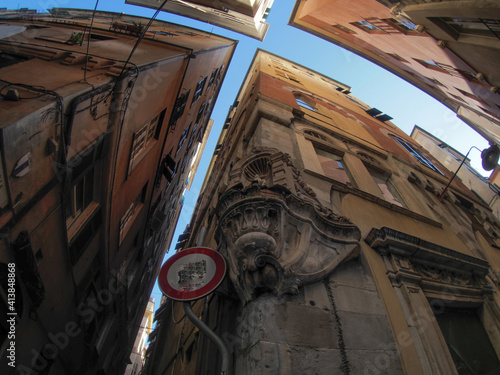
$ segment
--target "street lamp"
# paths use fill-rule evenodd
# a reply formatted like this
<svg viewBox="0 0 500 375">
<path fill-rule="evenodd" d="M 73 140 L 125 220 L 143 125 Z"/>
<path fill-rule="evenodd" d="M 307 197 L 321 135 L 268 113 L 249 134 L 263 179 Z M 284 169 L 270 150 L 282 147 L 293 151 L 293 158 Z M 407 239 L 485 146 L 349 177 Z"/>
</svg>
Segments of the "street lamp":
<svg viewBox="0 0 500 375">
<path fill-rule="evenodd" d="M 489 171 L 493 170 L 498 163 L 500 155 L 500 150 L 497 145 L 492 145 L 488 148 L 483 150 L 482 151 L 478 148 L 474 146 L 471 147 L 464 158 L 454 174 L 438 198 L 441 202 L 450 185 L 456 176 L 458 172 L 464 163 L 472 149 L 474 148 L 481 151 L 481 155 L 482 161 L 482 166 L 484 170 Z"/>
</svg>

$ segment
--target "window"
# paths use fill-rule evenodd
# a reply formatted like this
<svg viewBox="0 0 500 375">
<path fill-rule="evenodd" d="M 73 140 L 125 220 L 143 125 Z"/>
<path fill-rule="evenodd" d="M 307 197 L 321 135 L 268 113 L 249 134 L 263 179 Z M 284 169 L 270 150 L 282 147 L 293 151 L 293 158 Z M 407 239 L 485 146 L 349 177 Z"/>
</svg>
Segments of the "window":
<svg viewBox="0 0 500 375">
<path fill-rule="evenodd" d="M 179 36 L 176 34 L 171 32 L 159 31 L 149 30 L 149 32 L 160 35 L 167 36 Z"/>
<path fill-rule="evenodd" d="M 426 373 L 467 374 L 496 374 L 500 364 L 490 339 L 499 337 L 498 327 L 487 322 L 497 320 L 496 312 L 486 306 L 490 304 L 489 297 L 484 295 L 482 287 L 490 281 L 486 279 L 489 266 L 488 262 L 424 240 L 418 237 L 386 227 L 372 229 L 364 240 L 379 253 L 387 267 L 387 275 L 390 280 L 397 280 L 393 285 L 408 327 L 408 339 L 422 345 L 414 345 L 419 358 L 431 366 Z M 441 358 L 438 365 L 434 359 Z M 438 339 L 441 332 L 443 340 Z M 428 298 L 414 298 L 420 296 Z M 434 321 L 436 317 L 437 327 Z"/>
<path fill-rule="evenodd" d="M 393 204 L 403 207 L 402 199 L 390 180 L 390 178 L 385 174 L 370 168 L 368 168 L 368 171 L 372 177 L 374 181 L 378 186 L 385 200 Z"/>
<path fill-rule="evenodd" d="M 463 35 L 469 35 L 485 37 L 500 38 L 500 20 L 496 19 L 468 18 L 437 17 L 436 17 L 429 19 L 434 23 L 448 33 L 455 39 L 457 39 Z"/>
<path fill-rule="evenodd" d="M 444 176 L 444 174 L 429 160 L 426 157 L 416 150 L 409 144 L 403 140 L 395 136 L 392 137 L 403 147 L 414 157 L 422 164 L 431 169 L 439 173 Z"/>
<path fill-rule="evenodd" d="M 454 69 L 464 78 L 468 81 L 480 85 L 489 89 L 490 87 L 490 85 L 486 82 L 481 81 L 474 73 L 460 69 Z"/>
<path fill-rule="evenodd" d="M 385 31 L 381 28 L 366 20 L 361 20 L 363 21 L 351 22 L 350 24 L 370 34 L 386 34 L 386 31 Z"/>
<path fill-rule="evenodd" d="M 224 71 L 224 67 L 226 66 L 222 65 L 219 69 L 216 80 L 215 85 L 218 86 L 221 79 Z"/>
<path fill-rule="evenodd" d="M 188 127 L 184 129 L 183 134 L 182 132 L 181 137 L 179 141 L 177 149 L 176 154 L 179 152 L 183 145 L 186 139 L 192 124 L 191 122 Z"/>
<path fill-rule="evenodd" d="M 450 74 L 446 69 L 444 69 L 442 65 L 437 63 L 433 61 L 417 59 L 418 58 L 412 58 L 416 61 L 425 67 L 439 72 Z"/>
<path fill-rule="evenodd" d="M 124 238 L 131 226 L 134 220 L 139 213 L 146 199 L 147 187 L 148 184 L 146 183 L 139 194 L 135 199 L 130 205 L 120 220 L 119 228 L 120 240 L 120 244 Z"/>
<path fill-rule="evenodd" d="M 399 17 L 397 18 L 388 18 L 381 20 L 383 21 L 401 33 L 405 34 L 406 35 L 425 35 L 427 34 L 421 33 L 419 33 L 416 29 L 416 25 L 410 20 L 404 17 Z"/>
<path fill-rule="evenodd" d="M 198 113 L 196 119 L 196 123 L 198 123 L 202 117 L 205 110 L 206 105 L 206 101 L 204 101 L 201 105 L 198 111 Z"/>
<path fill-rule="evenodd" d="M 101 176 L 101 158 L 104 136 L 102 136 L 88 150 L 72 159 L 68 164 L 69 170 L 69 180 L 70 182 L 65 190 L 65 213 L 70 255 L 72 263 L 75 264 L 83 253 L 94 237 L 101 224 L 101 218 L 99 206 L 99 200 Z"/>
<path fill-rule="evenodd" d="M 162 161 L 159 170 L 160 170 L 162 175 L 167 179 L 168 183 L 171 183 L 174 175 L 175 175 L 177 168 L 177 164 L 170 154 L 168 154 Z"/>
<path fill-rule="evenodd" d="M 175 129 L 175 125 L 178 119 L 183 115 L 185 108 L 186 103 L 190 93 L 190 90 L 182 94 L 176 99 L 169 123 L 169 126 L 173 129 L 171 130 Z"/>
<path fill-rule="evenodd" d="M 386 114 L 383 114 L 382 111 L 378 110 L 378 109 L 374 107 L 364 111 L 366 112 L 366 113 L 373 117 L 382 122 L 388 121 L 393 119 L 392 117 Z"/>
<path fill-rule="evenodd" d="M 298 79 L 297 79 L 295 75 L 294 75 L 289 71 L 287 69 L 275 66 L 275 72 L 277 76 L 288 79 L 294 82 L 302 84 L 301 83 Z"/>
<path fill-rule="evenodd" d="M 334 25 L 330 25 L 334 28 L 349 34 L 356 34 L 356 32 L 345 26 L 340 24 L 336 24 Z"/>
<path fill-rule="evenodd" d="M 474 100 L 478 101 L 478 102 L 483 104 L 484 105 L 488 105 L 483 100 L 472 94 L 468 92 L 455 87 L 455 89 L 461 93 L 463 95 Z"/>
<path fill-rule="evenodd" d="M 457 100 L 462 102 L 465 103 L 467 102 L 461 97 L 457 95 L 451 93 L 447 93 L 451 96 Z"/>
<path fill-rule="evenodd" d="M 346 172 L 342 161 L 342 157 L 340 156 L 324 150 L 315 146 L 315 150 L 319 161 L 326 176 L 343 183 L 346 184 L 350 182 L 350 180 Z"/>
<path fill-rule="evenodd" d="M 148 145 L 153 138 L 158 139 L 159 135 L 160 126 L 159 125 L 163 119 L 164 114 L 165 110 L 162 113 L 156 116 L 152 119 L 147 121 L 133 136 L 132 144 L 129 161 L 128 171 L 128 175 L 130 175 L 132 171 L 142 158 L 140 157 L 142 152 L 146 150 Z"/>
<path fill-rule="evenodd" d="M 499 115 L 494 113 L 491 111 L 480 106 L 481 110 L 485 112 L 487 114 L 491 116 L 497 118 L 495 119 L 500 119 L 500 116 Z"/>
<path fill-rule="evenodd" d="M 424 77 L 426 78 L 435 84 L 435 85 L 440 86 L 446 88 L 448 87 L 443 84 L 438 80 L 432 77 Z"/>
<path fill-rule="evenodd" d="M 317 139 L 319 139 L 326 142 L 328 141 L 326 137 L 324 136 L 323 135 L 311 130 L 305 130 L 304 133 L 305 134 L 309 136 L 311 136 Z"/>
<path fill-rule="evenodd" d="M 409 61 L 399 55 L 395 53 L 386 53 L 397 60 L 405 63 L 409 63 Z"/>
<path fill-rule="evenodd" d="M 218 72 L 218 68 L 215 68 L 212 73 L 208 82 L 207 89 L 210 88 L 216 77 Z"/>
<path fill-rule="evenodd" d="M 202 93 L 204 87 L 207 80 L 207 76 L 200 81 L 198 83 L 195 90 L 192 101 L 191 106 L 198 100 Z"/>
<path fill-rule="evenodd" d="M 196 124 L 192 131 L 187 147 L 189 150 L 192 145 L 196 136 L 197 136 L 198 124 Z"/>
<path fill-rule="evenodd" d="M 73 226 L 78 226 L 79 218 L 83 216 L 84 219 L 88 219 L 88 215 L 81 215 L 88 209 L 93 209 L 97 206 L 100 177 L 100 159 L 102 151 L 104 136 L 96 141 L 94 145 L 81 154 L 72 159 L 68 164 L 70 172 L 70 183 L 65 193 L 65 200 L 66 206 L 65 210 L 66 222 L 68 226 L 68 236 L 71 238 L 74 234 Z"/>
<path fill-rule="evenodd" d="M 71 225 L 94 200 L 94 176 L 95 172 L 93 168 L 90 168 L 81 176 L 77 180 L 72 186 L 67 193 L 66 218 L 68 225 Z"/>
<path fill-rule="evenodd" d="M 305 98 L 306 97 L 300 95 L 296 95 L 295 98 L 298 105 L 302 108 L 303 108 L 307 109 L 311 111 L 315 111 L 315 104 L 312 100 Z"/>
</svg>

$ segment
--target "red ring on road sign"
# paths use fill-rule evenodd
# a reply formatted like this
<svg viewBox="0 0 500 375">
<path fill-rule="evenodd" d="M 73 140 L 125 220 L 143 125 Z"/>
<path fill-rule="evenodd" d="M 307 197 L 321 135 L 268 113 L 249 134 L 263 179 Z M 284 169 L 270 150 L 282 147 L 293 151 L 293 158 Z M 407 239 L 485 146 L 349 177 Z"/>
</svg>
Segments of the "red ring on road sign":
<svg viewBox="0 0 500 375">
<path fill-rule="evenodd" d="M 158 283 L 161 291 L 169 298 L 180 301 L 189 301 L 201 298 L 209 294 L 219 286 L 225 276 L 226 270 L 226 263 L 224 257 L 216 251 L 212 249 L 204 247 L 197 247 L 186 249 L 171 256 L 162 266 L 158 278 Z M 214 261 L 216 268 L 215 273 L 211 280 L 204 286 L 194 291 L 186 291 L 175 289 L 168 281 L 168 272 L 172 265 L 182 258 L 191 254 L 202 254 L 209 257 Z"/>
</svg>

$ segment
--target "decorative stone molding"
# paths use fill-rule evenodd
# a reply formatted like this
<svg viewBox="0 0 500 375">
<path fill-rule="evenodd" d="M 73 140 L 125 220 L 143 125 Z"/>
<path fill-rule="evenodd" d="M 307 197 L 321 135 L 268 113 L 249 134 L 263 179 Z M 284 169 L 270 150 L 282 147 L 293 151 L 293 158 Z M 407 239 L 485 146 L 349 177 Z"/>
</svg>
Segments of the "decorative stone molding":
<svg viewBox="0 0 500 375">
<path fill-rule="evenodd" d="M 472 296 L 480 298 L 485 295 L 490 295 L 492 290 L 485 278 L 491 270 L 487 261 L 464 254 L 387 227 L 383 227 L 379 229 L 373 228 L 364 240 L 384 257 L 388 271 L 388 276 L 394 286 L 417 286 L 430 293 L 439 293 L 445 299 L 447 294 L 446 290 L 454 290 L 455 295 Z"/>
<path fill-rule="evenodd" d="M 231 172 L 230 181 L 231 186 L 220 196 L 216 211 L 219 222 L 216 238 L 219 245 L 219 251 L 228 259 L 229 275 L 243 303 L 247 303 L 262 293 L 270 292 L 278 296 L 285 294 L 297 294 L 302 285 L 319 281 L 330 273 L 342 263 L 358 255 L 360 234 L 359 229 L 346 218 L 335 214 L 329 209 L 321 205 L 314 192 L 300 176 L 300 172 L 294 167 L 289 156 L 283 153 L 260 149 L 254 151 L 253 156 L 237 164 Z"/>
</svg>

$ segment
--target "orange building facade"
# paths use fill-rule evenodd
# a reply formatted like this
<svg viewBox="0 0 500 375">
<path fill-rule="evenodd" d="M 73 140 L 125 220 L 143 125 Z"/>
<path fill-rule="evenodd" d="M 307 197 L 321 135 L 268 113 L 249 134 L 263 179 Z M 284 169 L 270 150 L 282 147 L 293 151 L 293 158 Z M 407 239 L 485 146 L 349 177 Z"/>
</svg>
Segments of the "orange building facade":
<svg viewBox="0 0 500 375">
<path fill-rule="evenodd" d="M 500 91 L 499 69 L 500 43 L 498 28 L 500 21 L 500 7 L 496 1 L 420 1 L 402 2 L 367 0 L 352 2 L 344 0 L 297 0 L 289 24 L 347 49 L 379 65 L 411 83 L 438 100 L 456 113 L 459 117 L 493 144 L 500 144 Z"/>
<path fill-rule="evenodd" d="M 1 230 L 0 261 L 2 282 L 1 307 L 3 313 L 15 313 L 15 324 L 1 323 L 0 340 L 1 367 L 4 374 L 119 374 L 123 373 L 163 257 L 170 243 L 182 205 L 181 201 L 199 144 L 204 138 L 210 115 L 236 45 L 235 41 L 167 22 L 155 21 L 145 30 L 148 19 L 109 12 L 96 12 L 94 18 L 91 11 L 59 8 L 43 14 L 0 21 L 16 33 L 0 40 L 1 127 L 1 157 L 0 226 Z M 6 357 L 14 344 L 14 358 Z M 14 296 L 6 286 L 11 279 Z"/>
</svg>

